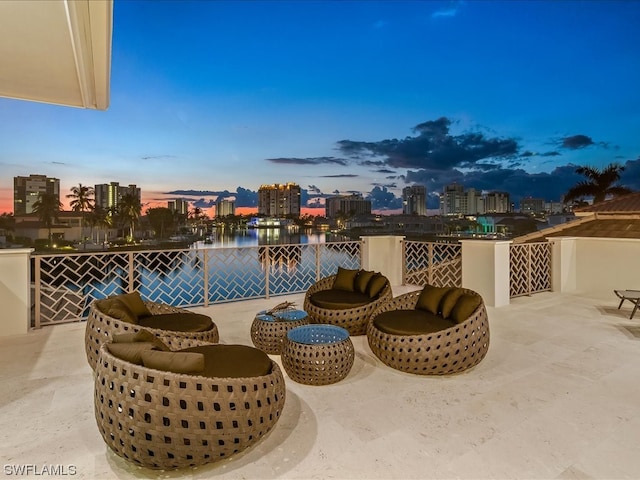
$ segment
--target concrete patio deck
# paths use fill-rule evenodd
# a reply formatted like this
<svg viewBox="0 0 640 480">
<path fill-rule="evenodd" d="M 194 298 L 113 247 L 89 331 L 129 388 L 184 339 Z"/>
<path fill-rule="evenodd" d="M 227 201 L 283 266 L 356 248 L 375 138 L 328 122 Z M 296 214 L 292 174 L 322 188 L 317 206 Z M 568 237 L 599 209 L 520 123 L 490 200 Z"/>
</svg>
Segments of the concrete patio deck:
<svg viewBox="0 0 640 480">
<path fill-rule="evenodd" d="M 0 338 L 0 457 L 5 477 L 17 476 L 14 469 L 31 465 L 31 474 L 19 478 L 43 478 L 42 469 L 52 465 L 66 467 L 67 477 L 89 479 L 181 478 L 250 479 L 425 479 L 429 478 L 500 479 L 640 479 L 640 320 L 628 320 L 629 308 L 618 309 L 614 292 L 603 292 L 601 296 L 549 293 L 514 299 L 509 307 L 488 308 L 492 342 L 487 356 L 477 367 L 462 374 L 444 377 L 421 377 L 395 371 L 380 363 L 371 353 L 364 337 L 353 337 L 356 354 L 355 365 L 345 380 L 333 385 L 318 387 L 298 384 L 287 378 L 287 397 L 283 415 L 273 431 L 252 449 L 213 465 L 175 472 L 157 472 L 136 467 L 112 453 L 102 441 L 94 420 L 92 373 L 84 357 L 84 323 L 48 327 L 23 335 Z M 212 315 L 219 328 L 222 342 L 251 345 L 249 328 L 256 312 L 287 299 L 302 305 L 303 294 L 244 301 L 192 309 Z M 394 295 L 416 288 L 396 287 Z"/>
</svg>

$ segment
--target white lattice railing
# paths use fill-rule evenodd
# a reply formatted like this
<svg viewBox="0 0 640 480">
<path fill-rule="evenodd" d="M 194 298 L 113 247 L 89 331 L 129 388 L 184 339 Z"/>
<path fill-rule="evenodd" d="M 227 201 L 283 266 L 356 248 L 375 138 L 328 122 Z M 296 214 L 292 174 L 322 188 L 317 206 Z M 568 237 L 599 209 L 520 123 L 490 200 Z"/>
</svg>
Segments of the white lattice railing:
<svg viewBox="0 0 640 480">
<path fill-rule="evenodd" d="M 228 301 L 304 292 L 319 279 L 334 273 L 339 265 L 345 268 L 361 268 L 361 241 L 314 244 L 298 244 L 232 248 L 224 248 L 43 255 L 32 256 L 32 271 L 33 305 L 32 326 L 37 328 L 43 325 L 76 321 L 86 318 L 91 301 L 114 294 L 138 291 L 147 300 L 185 307 L 201 306 Z"/>
<path fill-rule="evenodd" d="M 512 244 L 510 247 L 510 298 L 551 290 L 551 243 L 547 242 L 537 242 L 533 243 Z"/>
<path fill-rule="evenodd" d="M 403 284 L 417 285 L 452 286 L 462 286 L 462 253 L 461 245 L 457 244 L 411 241 L 404 241 Z"/>
</svg>

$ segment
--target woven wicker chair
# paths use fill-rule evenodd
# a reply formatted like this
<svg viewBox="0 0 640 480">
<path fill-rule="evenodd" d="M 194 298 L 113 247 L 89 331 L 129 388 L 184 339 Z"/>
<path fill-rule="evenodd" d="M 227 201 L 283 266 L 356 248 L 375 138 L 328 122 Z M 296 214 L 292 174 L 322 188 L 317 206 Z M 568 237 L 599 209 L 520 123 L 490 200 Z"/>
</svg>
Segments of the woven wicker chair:
<svg viewBox="0 0 640 480">
<path fill-rule="evenodd" d="M 202 332 L 180 332 L 143 327 L 118 319 L 112 318 L 100 310 L 96 305 L 97 300 L 91 303 L 85 331 L 85 349 L 88 363 L 93 369 L 96 363 L 100 346 L 111 339 L 114 335 L 128 333 L 135 333 L 143 328 L 151 332 L 163 341 L 171 350 L 175 350 L 214 343 L 218 343 L 219 339 L 218 329 L 214 322 L 212 329 Z M 152 315 L 171 313 L 178 313 L 193 314 L 189 310 L 154 302 L 144 301 L 145 305 Z"/>
<path fill-rule="evenodd" d="M 227 458 L 248 448 L 257 442 L 272 429 L 280 417 L 285 402 L 286 392 L 285 383 L 280 367 L 272 360 L 272 373 L 249 378 L 213 378 L 155 370 L 127 362 L 111 355 L 104 344 L 100 347 L 95 372 L 94 393 L 95 417 L 101 434 L 106 444 L 119 456 L 138 465 L 153 469 L 174 469 L 201 465 Z"/>
<path fill-rule="evenodd" d="M 364 335 L 366 331 L 367 324 L 372 313 L 382 304 L 393 298 L 391 287 L 388 282 L 382 291 L 376 299 L 365 305 L 354 308 L 341 310 L 321 308 L 311 303 L 310 298 L 314 293 L 321 291 L 330 289 L 334 282 L 336 275 L 331 275 L 320 280 L 311 286 L 306 292 L 303 309 L 307 312 L 310 318 L 310 323 L 314 323 L 331 324 L 339 326 L 347 330 L 351 336 Z"/>
<path fill-rule="evenodd" d="M 420 290 L 402 295 L 382 305 L 374 312 L 367 327 L 367 335 L 368 343 L 375 356 L 385 364 L 395 369 L 409 373 L 425 375 L 445 375 L 464 371 L 478 364 L 485 356 L 488 350 L 490 338 L 488 318 L 485 306 L 483 302 L 466 320 L 450 328 L 433 333 L 418 335 L 396 335 L 383 332 L 376 327 L 373 321 L 378 314 L 394 310 L 407 310 L 414 309 L 421 292 Z M 464 293 L 477 294 L 471 290 L 462 289 Z"/>
</svg>

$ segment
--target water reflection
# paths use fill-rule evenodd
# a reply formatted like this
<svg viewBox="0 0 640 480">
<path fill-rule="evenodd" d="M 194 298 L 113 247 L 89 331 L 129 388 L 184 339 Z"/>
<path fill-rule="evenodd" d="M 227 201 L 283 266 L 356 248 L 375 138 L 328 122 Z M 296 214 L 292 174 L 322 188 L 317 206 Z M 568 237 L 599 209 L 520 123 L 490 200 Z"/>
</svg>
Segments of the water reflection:
<svg viewBox="0 0 640 480">
<path fill-rule="evenodd" d="M 313 244 L 324 243 L 330 241 L 344 241 L 349 239 L 342 236 L 334 235 L 323 232 L 317 232 L 310 230 L 301 232 L 285 229 L 273 229 L 269 228 L 251 229 L 230 229 L 218 228 L 210 237 L 212 243 L 206 243 L 203 241 L 196 242 L 191 246 L 198 249 L 209 248 L 241 247 L 271 245 L 302 244 Z"/>
</svg>

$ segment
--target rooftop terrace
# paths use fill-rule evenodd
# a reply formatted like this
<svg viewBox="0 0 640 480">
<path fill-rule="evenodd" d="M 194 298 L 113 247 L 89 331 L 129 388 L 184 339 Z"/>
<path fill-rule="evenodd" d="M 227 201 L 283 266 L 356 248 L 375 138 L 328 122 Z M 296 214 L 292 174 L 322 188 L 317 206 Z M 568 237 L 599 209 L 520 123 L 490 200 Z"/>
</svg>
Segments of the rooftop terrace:
<svg viewBox="0 0 640 480">
<path fill-rule="evenodd" d="M 114 454 L 105 445 L 94 422 L 92 373 L 84 356 L 84 322 L 47 327 L 25 334 L 0 338 L 0 432 L 0 450 L 4 468 L 28 464 L 41 469 L 47 465 L 75 466 L 76 479 L 188 478 L 305 479 L 318 478 L 365 479 L 448 478 L 618 479 L 640 477 L 640 393 L 640 320 L 628 320 L 629 308 L 618 309 L 614 293 L 604 290 L 599 296 L 591 293 L 546 293 L 512 299 L 510 305 L 488 309 L 492 337 L 488 355 L 478 366 L 462 374 L 443 377 L 422 377 L 399 372 L 382 365 L 369 350 L 365 337 L 353 337 L 357 357 L 349 375 L 339 383 L 322 387 L 297 384 L 286 377 L 287 397 L 283 415 L 271 433 L 251 449 L 219 463 L 192 470 L 156 472 L 135 467 Z M 219 326 L 222 342 L 251 345 L 250 325 L 256 312 L 286 299 L 302 304 L 303 294 L 227 303 L 192 310 L 210 314 Z M 417 287 L 394 287 L 395 296 Z"/>
</svg>

